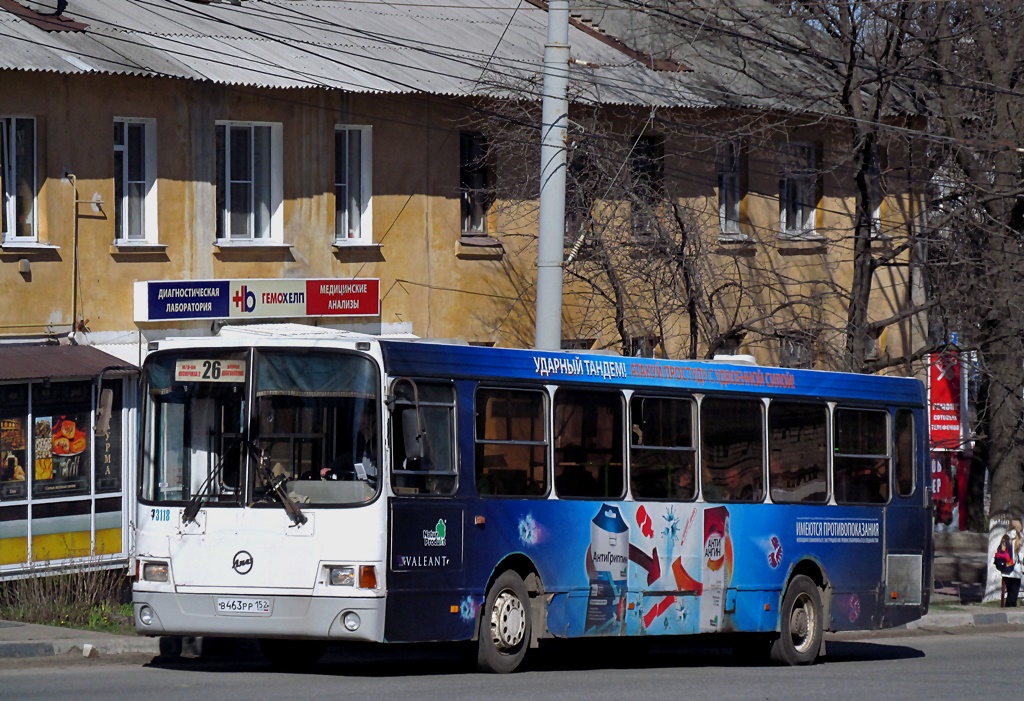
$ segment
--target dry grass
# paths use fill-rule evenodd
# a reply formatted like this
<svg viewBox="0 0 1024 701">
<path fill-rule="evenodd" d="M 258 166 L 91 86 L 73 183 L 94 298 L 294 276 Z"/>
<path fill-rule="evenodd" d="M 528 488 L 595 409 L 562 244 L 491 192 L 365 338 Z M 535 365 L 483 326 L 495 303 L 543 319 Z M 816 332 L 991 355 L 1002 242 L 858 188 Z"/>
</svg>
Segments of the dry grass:
<svg viewBox="0 0 1024 701">
<path fill-rule="evenodd" d="M 120 633 L 133 633 L 130 581 L 123 566 L 105 569 L 89 563 L 84 563 L 53 569 L 46 568 L 22 578 L 0 582 L 0 619 Z"/>
</svg>

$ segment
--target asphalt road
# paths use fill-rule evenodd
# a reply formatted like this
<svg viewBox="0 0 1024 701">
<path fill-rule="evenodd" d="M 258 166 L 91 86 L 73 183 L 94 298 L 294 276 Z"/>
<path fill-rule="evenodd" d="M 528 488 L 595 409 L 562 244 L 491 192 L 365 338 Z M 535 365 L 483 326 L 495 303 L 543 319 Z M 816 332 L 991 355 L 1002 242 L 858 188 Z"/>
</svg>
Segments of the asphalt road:
<svg viewBox="0 0 1024 701">
<path fill-rule="evenodd" d="M 724 650 L 696 648 L 688 644 L 651 646 L 616 643 L 550 646 L 540 649 L 525 671 L 503 676 L 471 672 L 459 648 L 418 648 L 378 647 L 367 650 L 332 652 L 308 674 L 272 672 L 260 658 L 184 659 L 169 661 L 144 655 L 124 655 L 93 659 L 72 656 L 0 661 L 0 698 L 40 701 L 91 701 L 199 699 L 214 701 L 229 699 L 303 699 L 383 699 L 390 701 L 513 699 L 580 701 L 639 699 L 779 700 L 946 699 L 979 698 L 1006 691 L 999 679 L 1014 678 L 1024 644 L 1024 631 L 991 627 L 980 632 L 972 629 L 900 637 L 893 635 L 831 639 L 823 662 L 810 667 L 792 668 L 743 663 Z"/>
</svg>

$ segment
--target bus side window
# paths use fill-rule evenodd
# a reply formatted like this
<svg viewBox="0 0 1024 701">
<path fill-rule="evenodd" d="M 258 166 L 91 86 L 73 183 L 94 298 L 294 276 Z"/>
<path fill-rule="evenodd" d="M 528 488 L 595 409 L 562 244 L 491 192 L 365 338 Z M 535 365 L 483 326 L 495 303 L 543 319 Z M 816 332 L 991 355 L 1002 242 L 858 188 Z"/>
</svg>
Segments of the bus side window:
<svg viewBox="0 0 1024 701">
<path fill-rule="evenodd" d="M 707 397 L 701 401 L 701 489 L 706 500 L 714 502 L 761 502 L 764 495 L 762 446 L 764 406 L 760 399 L 743 399 Z"/>
<path fill-rule="evenodd" d="M 634 499 L 664 499 L 693 500 L 696 496 L 696 452 L 693 421 L 695 416 L 692 399 L 645 397 L 634 395 L 630 402 L 631 437 L 630 458 L 630 484 Z"/>
<path fill-rule="evenodd" d="M 769 471 L 769 487 L 772 501 L 779 503 L 825 503 L 827 499 L 827 408 L 825 404 L 772 400 L 768 410 Z"/>
<path fill-rule="evenodd" d="M 888 413 L 884 411 L 837 408 L 834 414 L 833 425 L 834 444 L 833 481 L 836 501 L 840 504 L 878 504 L 888 502 L 890 462 L 888 451 Z"/>
<path fill-rule="evenodd" d="M 894 447 L 894 475 L 897 495 L 903 497 L 912 495 L 915 490 L 915 454 L 916 436 L 913 413 L 909 410 L 901 409 L 896 412 Z"/>
<path fill-rule="evenodd" d="M 533 390 L 480 388 L 476 394 L 475 476 L 477 493 L 483 495 L 514 496 L 539 496 L 547 493 L 547 453 L 545 397 L 543 393 Z"/>
<path fill-rule="evenodd" d="M 555 487 L 559 496 L 590 498 L 621 498 L 625 491 L 624 466 L 624 413 L 622 396 L 617 392 L 559 389 L 554 399 Z"/>
<path fill-rule="evenodd" d="M 457 487 L 454 436 L 455 396 L 451 384 L 417 381 L 413 390 L 413 380 L 397 380 L 393 387 L 395 399 L 391 424 L 392 442 L 392 487 L 396 494 L 424 494 L 445 495 L 454 493 Z"/>
</svg>

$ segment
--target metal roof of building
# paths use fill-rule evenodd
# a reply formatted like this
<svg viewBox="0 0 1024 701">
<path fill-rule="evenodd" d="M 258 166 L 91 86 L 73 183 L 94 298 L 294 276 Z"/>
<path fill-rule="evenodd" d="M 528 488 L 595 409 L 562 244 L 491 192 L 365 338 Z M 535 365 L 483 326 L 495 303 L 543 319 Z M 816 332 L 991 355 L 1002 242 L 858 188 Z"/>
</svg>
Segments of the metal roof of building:
<svg viewBox="0 0 1024 701">
<path fill-rule="evenodd" d="M 238 3 L 185 0 L 71 0 L 62 17 L 86 25 L 83 31 L 46 31 L 12 12 L 0 10 L 0 69 L 88 74 L 95 73 L 174 77 L 225 84 L 281 88 L 323 87 L 361 93 L 426 93 L 453 96 L 488 95 L 498 97 L 532 95 L 539 100 L 543 54 L 547 35 L 547 12 L 520 0 L 449 0 L 443 4 L 394 3 L 353 0 L 242 0 Z M 593 32 L 570 27 L 570 57 L 588 65 L 572 66 L 572 99 L 586 102 L 664 106 L 712 106 L 722 101 L 705 99 L 691 88 L 695 81 L 684 72 L 656 71 Z M 21 3 L 42 13 L 53 13 L 57 0 Z M 0 8 L 11 7 L 11 0 L 2 0 Z"/>
<path fill-rule="evenodd" d="M 0 345 L 0 381 L 4 381 L 85 378 L 94 378 L 102 371 L 106 370 L 105 377 L 112 377 L 135 372 L 135 368 L 122 360 L 90 346 L 48 345 Z"/>
</svg>

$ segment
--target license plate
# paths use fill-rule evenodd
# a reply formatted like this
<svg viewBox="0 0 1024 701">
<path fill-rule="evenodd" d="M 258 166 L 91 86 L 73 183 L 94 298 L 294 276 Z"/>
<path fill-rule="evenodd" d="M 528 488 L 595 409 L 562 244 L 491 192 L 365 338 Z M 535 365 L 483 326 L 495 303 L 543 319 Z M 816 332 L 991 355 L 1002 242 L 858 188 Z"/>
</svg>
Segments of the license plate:
<svg viewBox="0 0 1024 701">
<path fill-rule="evenodd" d="M 253 598 L 236 598 L 218 597 L 216 600 L 216 611 L 218 615 L 232 615 L 269 616 L 271 612 L 270 601 L 267 599 Z"/>
</svg>

